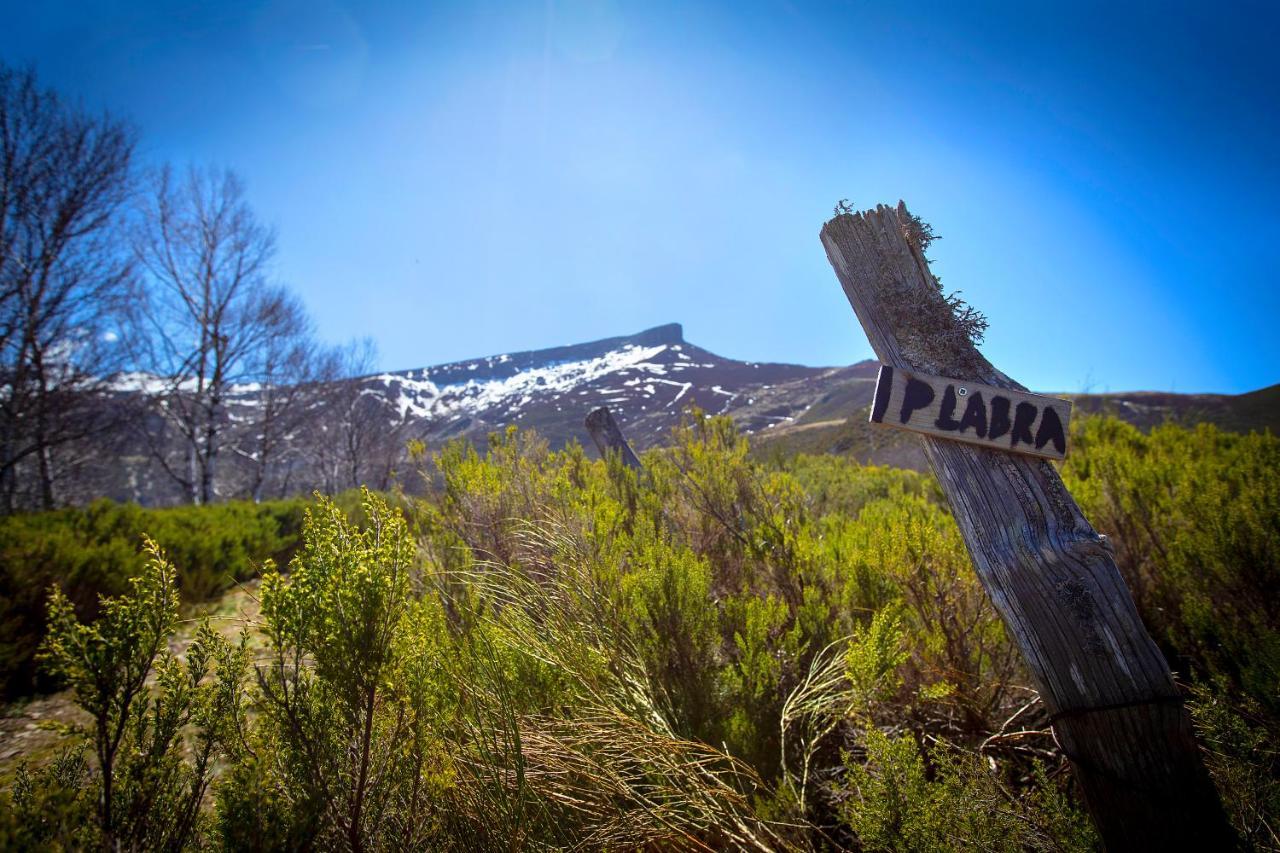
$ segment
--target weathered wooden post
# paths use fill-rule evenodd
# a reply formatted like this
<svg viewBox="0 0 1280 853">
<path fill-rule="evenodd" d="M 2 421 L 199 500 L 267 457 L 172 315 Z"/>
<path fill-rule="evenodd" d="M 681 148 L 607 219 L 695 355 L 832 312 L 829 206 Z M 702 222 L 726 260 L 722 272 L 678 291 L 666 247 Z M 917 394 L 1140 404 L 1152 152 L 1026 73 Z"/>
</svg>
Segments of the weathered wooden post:
<svg viewBox="0 0 1280 853">
<path fill-rule="evenodd" d="M 585 426 L 592 438 L 602 458 L 607 458 L 611 452 L 620 454 L 623 464 L 639 472 L 644 470 L 642 464 L 627 442 L 608 407 L 601 407 L 590 412 L 585 419 Z"/>
<path fill-rule="evenodd" d="M 1094 532 L 1047 459 L 926 435 L 922 439 L 929 462 L 946 493 L 978 575 L 1028 665 L 1048 711 L 1056 739 L 1071 763 L 1107 849 L 1230 849 L 1235 843 L 1195 743 L 1189 715 L 1164 659 L 1144 627 L 1106 539 Z M 1025 390 L 981 356 L 930 272 L 921 247 L 921 226 L 900 201 L 896 210 L 883 206 L 862 213 L 840 213 L 823 227 L 819 238 L 878 359 L 892 369 L 1008 389 L 1010 398 Z M 907 426 L 926 394 L 922 387 L 910 403 L 904 386 L 895 388 L 891 371 L 884 399 L 873 403 L 873 413 Z M 1054 436 L 1037 436 L 1029 419 L 1022 429 L 1023 447 L 1051 457 Z M 938 436 L 956 428 L 960 408 L 944 418 L 938 407 L 947 403 L 931 399 Z"/>
</svg>

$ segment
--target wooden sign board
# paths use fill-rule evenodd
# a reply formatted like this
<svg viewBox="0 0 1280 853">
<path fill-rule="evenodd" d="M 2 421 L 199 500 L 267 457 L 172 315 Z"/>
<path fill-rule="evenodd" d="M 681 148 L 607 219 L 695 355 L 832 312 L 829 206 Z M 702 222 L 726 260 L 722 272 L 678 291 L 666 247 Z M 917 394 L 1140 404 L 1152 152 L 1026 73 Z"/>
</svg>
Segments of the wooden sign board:
<svg viewBox="0 0 1280 853">
<path fill-rule="evenodd" d="M 1060 460 L 1065 457 L 1071 402 L 1059 398 L 1016 391 L 965 381 L 931 376 L 881 364 L 870 418 L 870 422 L 992 448 Z"/>
</svg>

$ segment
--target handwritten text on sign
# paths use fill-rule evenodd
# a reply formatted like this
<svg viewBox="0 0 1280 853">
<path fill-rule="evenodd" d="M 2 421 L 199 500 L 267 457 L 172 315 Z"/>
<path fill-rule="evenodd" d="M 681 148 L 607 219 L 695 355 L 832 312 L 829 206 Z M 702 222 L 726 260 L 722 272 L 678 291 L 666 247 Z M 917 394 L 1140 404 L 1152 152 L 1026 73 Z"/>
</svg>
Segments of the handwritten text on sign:
<svg viewBox="0 0 1280 853">
<path fill-rule="evenodd" d="M 1065 458 L 1071 404 L 1065 400 L 963 381 L 920 374 L 881 365 L 870 420 L 875 423 L 1004 450 L 1058 459 Z"/>
</svg>

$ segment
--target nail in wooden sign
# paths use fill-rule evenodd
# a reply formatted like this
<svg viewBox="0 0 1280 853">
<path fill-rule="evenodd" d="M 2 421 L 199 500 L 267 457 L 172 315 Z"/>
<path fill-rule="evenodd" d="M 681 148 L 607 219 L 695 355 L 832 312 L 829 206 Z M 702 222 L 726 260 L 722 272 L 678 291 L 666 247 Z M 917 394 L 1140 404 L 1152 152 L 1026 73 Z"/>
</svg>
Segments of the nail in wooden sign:
<svg viewBox="0 0 1280 853">
<path fill-rule="evenodd" d="M 881 364 L 870 419 L 874 423 L 1002 450 L 1056 459 L 1065 458 L 1071 403 L 1059 398 L 1022 392 L 959 380 L 920 374 Z"/>
</svg>

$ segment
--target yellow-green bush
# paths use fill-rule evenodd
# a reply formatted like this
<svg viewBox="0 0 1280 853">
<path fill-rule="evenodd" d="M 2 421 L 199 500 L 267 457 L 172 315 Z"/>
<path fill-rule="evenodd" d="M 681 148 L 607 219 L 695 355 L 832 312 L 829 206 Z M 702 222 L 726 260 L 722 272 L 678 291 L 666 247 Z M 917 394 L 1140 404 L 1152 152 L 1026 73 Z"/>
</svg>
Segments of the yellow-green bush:
<svg viewBox="0 0 1280 853">
<path fill-rule="evenodd" d="M 211 506 L 153 509 L 101 500 L 86 507 L 0 517 L 0 690 L 6 698 L 29 692 L 35 685 L 34 653 L 44 635 L 44 602 L 51 584 L 57 583 L 82 618 L 96 617 L 99 595 L 118 595 L 129 590 L 129 580 L 144 568 L 143 534 L 150 535 L 169 555 L 178 572 L 177 581 L 185 602 L 204 601 L 236 582 L 252 576 L 266 558 L 286 559 L 298 542 L 305 501 L 233 502 Z"/>
<path fill-rule="evenodd" d="M 1028 784 L 1011 786 L 983 763 L 982 758 L 941 741 L 931 747 L 921 747 L 911 734 L 892 736 L 873 728 L 867 734 L 864 755 L 850 761 L 849 793 L 840 812 L 864 850 L 910 852 L 930 850 L 1044 851 L 1084 851 L 1097 849 L 1097 837 L 1084 816 L 1065 799 L 1037 765 Z"/>
<path fill-rule="evenodd" d="M 588 459 L 578 445 L 553 453 L 536 436 L 513 429 L 493 436 L 484 450 L 456 442 L 427 463 L 428 495 L 395 505 L 366 494 L 358 510 L 323 501 L 308 512 L 305 541 L 286 572 L 268 569 L 261 596 L 264 640 L 241 737 L 226 740 L 210 828 L 227 848 L 347 847 L 669 849 L 1092 849 L 1097 842 L 1080 809 L 1042 706 L 969 563 L 958 531 L 932 478 L 826 456 L 758 464 L 728 420 L 694 415 L 674 433 L 671 446 L 645 454 L 643 473 Z M 1100 531 L 1110 534 L 1148 622 L 1179 671 L 1196 682 L 1195 720 L 1210 749 L 1210 765 L 1244 838 L 1262 844 L 1278 810 L 1273 667 L 1277 457 L 1275 439 L 1163 428 L 1147 436 L 1112 422 L 1084 421 L 1064 474 Z M 46 802 L 84 811 L 62 777 L 94 771 L 70 758 L 10 800 L 28 815 Z M 56 821 L 40 829 L 46 838 L 65 837 Z"/>
<path fill-rule="evenodd" d="M 1115 419 L 1087 419 L 1074 430 L 1072 455 L 1064 467 L 1064 478 L 1094 525 L 1113 539 L 1118 561 L 1148 627 L 1175 668 L 1184 675 L 1225 679 L 1226 684 L 1266 707 L 1272 716 L 1280 716 L 1280 519 L 1280 438 L 1269 434 L 1230 434 L 1207 424 L 1188 429 L 1168 424 L 1145 434 Z"/>
<path fill-rule="evenodd" d="M 788 821 L 833 819 L 841 745 L 869 727 L 906 724 L 978 744 L 1029 699 L 1017 658 L 968 563 L 959 535 L 930 479 L 911 472 L 861 467 L 837 458 L 801 458 L 780 469 L 755 464 L 728 419 L 695 416 L 675 431 L 670 449 L 648 453 L 640 475 L 617 464 L 588 463 L 578 447 L 555 453 L 518 431 L 494 436 L 485 455 L 459 442 L 436 460 L 440 494 L 421 503 L 419 529 L 451 622 L 464 636 L 477 630 L 477 612 L 508 626 L 527 605 L 509 595 L 515 577 L 536 601 L 572 573 L 572 588 L 591 592 L 573 606 L 592 604 L 561 629 L 541 610 L 527 614 L 526 648 L 539 631 L 587 643 L 573 663 L 541 674 L 542 690 L 521 693 L 523 714 L 570 714 L 579 699 L 557 693 L 554 672 L 602 666 L 644 679 L 644 701 L 629 699 L 632 714 L 655 708 L 673 735 L 722 748 L 754 771 L 758 812 Z M 858 656 L 869 648 L 862 638 L 877 616 L 891 613 L 904 638 L 901 654 L 889 655 L 893 676 L 873 692 L 858 687 Z M 1031 754 L 996 748 L 990 754 L 1028 771 Z M 839 699 L 791 701 L 815 684 Z M 549 649 L 532 657 L 564 659 L 564 650 Z"/>
</svg>

